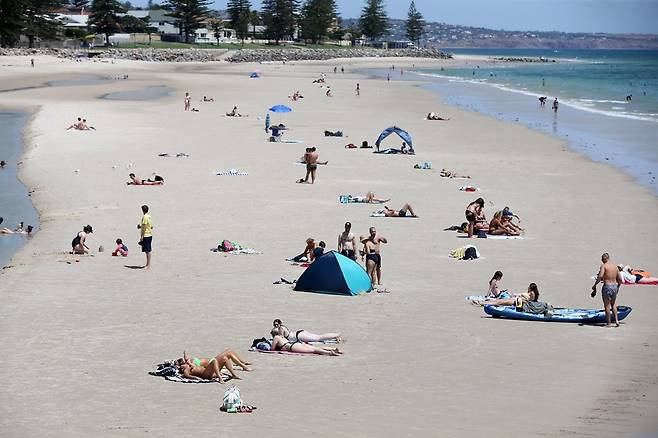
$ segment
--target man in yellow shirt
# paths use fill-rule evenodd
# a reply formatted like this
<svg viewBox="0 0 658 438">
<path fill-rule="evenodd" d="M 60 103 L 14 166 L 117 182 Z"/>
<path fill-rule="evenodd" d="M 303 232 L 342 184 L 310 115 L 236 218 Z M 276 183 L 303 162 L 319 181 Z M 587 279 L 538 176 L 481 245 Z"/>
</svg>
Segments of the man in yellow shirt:
<svg viewBox="0 0 658 438">
<path fill-rule="evenodd" d="M 148 205 L 142 205 L 141 207 L 143 214 L 140 225 L 139 224 L 140 232 L 140 239 L 139 243 L 142 248 L 142 252 L 146 253 L 146 263 L 145 268 L 150 271 L 151 267 L 152 238 L 152 229 L 153 227 L 151 217 L 148 213 L 149 209 Z"/>
</svg>

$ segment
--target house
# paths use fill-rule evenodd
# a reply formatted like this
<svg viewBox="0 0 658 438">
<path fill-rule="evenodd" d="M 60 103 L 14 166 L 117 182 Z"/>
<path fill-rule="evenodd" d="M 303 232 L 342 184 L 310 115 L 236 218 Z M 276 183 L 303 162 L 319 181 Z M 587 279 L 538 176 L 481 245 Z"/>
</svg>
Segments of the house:
<svg viewBox="0 0 658 438">
<path fill-rule="evenodd" d="M 153 10 L 128 10 L 125 15 L 128 15 L 147 21 L 149 26 L 157 29 L 156 33 L 165 34 L 179 34 L 179 30 L 176 24 L 176 19 L 168 15 L 168 11 L 161 9 L 157 9 Z"/>
</svg>

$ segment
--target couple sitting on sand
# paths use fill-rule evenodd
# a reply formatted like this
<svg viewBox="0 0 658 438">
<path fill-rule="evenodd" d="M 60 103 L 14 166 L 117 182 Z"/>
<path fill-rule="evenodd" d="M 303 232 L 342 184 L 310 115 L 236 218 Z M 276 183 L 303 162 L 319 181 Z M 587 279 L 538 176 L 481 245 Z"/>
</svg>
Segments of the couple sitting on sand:
<svg viewBox="0 0 658 438">
<path fill-rule="evenodd" d="M 242 379 L 235 373 L 234 365 L 238 365 L 245 371 L 253 371 L 249 367 L 250 363 L 241 359 L 234 351 L 227 349 L 213 358 L 190 358 L 185 350 L 183 357 L 176 360 L 176 365 L 182 375 L 189 379 L 196 380 L 207 380 L 218 379 L 220 383 L 224 382 L 221 372 L 225 367 L 233 378 L 238 379 Z"/>
<path fill-rule="evenodd" d="M 340 333 L 328 333 L 320 335 L 314 334 L 304 330 L 292 331 L 282 323 L 280 319 L 273 320 L 273 328 L 270 333 L 273 337 L 272 342 L 264 338 L 254 339 L 251 347 L 262 351 L 278 351 L 296 353 L 326 355 L 337 356 L 343 354 L 341 350 L 335 347 L 309 345 L 310 342 L 319 343 L 329 341 L 342 342 L 342 338 Z"/>
<path fill-rule="evenodd" d="M 505 207 L 502 211 L 496 212 L 493 219 L 487 223 L 484 211 L 484 202 L 483 198 L 478 198 L 466 207 L 465 215 L 468 222 L 467 234 L 470 239 L 475 232 L 479 236 L 482 234 L 516 236 L 520 235 L 523 229 L 512 222 L 512 218 L 519 218 L 511 212 L 509 207 Z"/>
<path fill-rule="evenodd" d="M 78 117 L 77 122 L 69 126 L 66 130 L 74 129 L 77 130 L 95 130 L 95 127 L 91 126 L 88 126 L 87 123 L 86 119 L 84 119 L 80 117 Z"/>
<path fill-rule="evenodd" d="M 164 178 L 156 174 L 153 174 L 153 179 L 150 178 L 145 180 L 137 177 L 134 173 L 129 174 L 130 181 L 125 184 L 130 185 L 164 185 Z"/>
<path fill-rule="evenodd" d="M 535 310 L 551 306 L 544 303 L 539 303 L 539 291 L 536 283 L 530 283 L 526 292 L 517 295 L 513 295 L 506 290 L 498 291 L 498 283 L 503 277 L 502 271 L 496 271 L 490 281 L 488 289 L 484 299 L 472 300 L 472 303 L 481 306 L 489 305 L 506 306 L 515 306 L 517 310 L 532 313 L 543 313 Z"/>
</svg>

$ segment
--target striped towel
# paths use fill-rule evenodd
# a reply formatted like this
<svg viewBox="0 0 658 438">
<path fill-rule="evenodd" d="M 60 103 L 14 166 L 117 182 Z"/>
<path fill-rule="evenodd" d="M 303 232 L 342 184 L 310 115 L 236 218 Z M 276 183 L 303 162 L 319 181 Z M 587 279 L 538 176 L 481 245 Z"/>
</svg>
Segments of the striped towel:
<svg viewBox="0 0 658 438">
<path fill-rule="evenodd" d="M 216 175 L 221 176 L 226 176 L 224 175 L 233 176 L 244 176 L 248 175 L 248 172 L 244 171 L 239 171 L 235 169 L 228 169 L 230 170 L 220 171 L 216 172 Z"/>
</svg>

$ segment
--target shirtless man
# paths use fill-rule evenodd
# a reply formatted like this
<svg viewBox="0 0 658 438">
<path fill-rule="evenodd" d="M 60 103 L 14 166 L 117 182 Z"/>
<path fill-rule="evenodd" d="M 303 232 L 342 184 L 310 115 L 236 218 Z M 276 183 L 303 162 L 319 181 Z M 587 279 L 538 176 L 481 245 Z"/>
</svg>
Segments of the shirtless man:
<svg viewBox="0 0 658 438">
<path fill-rule="evenodd" d="M 597 292 L 596 287 L 601 281 L 603 284 L 601 292 L 605 310 L 607 327 L 610 328 L 611 324 L 611 307 L 614 320 L 615 326 L 619 328 L 618 315 L 618 310 L 616 300 L 619 288 L 623 281 L 618 268 L 614 263 L 610 261 L 610 257 L 608 253 L 604 253 L 601 257 L 602 263 L 595 282 L 592 288 L 591 296 L 594 297 Z"/>
<path fill-rule="evenodd" d="M 347 257 L 355 261 L 356 261 L 356 247 L 357 247 L 355 235 L 351 231 L 351 223 L 346 221 L 345 227 L 343 232 L 339 234 L 338 239 L 338 252 Z"/>
<path fill-rule="evenodd" d="M 84 129 L 80 126 L 82 126 L 82 119 L 83 118 L 79 117 L 77 118 L 77 122 L 69 126 L 66 130 L 74 129 L 79 130 Z"/>
<path fill-rule="evenodd" d="M 410 213 L 410 217 L 418 217 L 414 212 L 412 207 L 409 203 L 405 203 L 400 210 L 395 210 L 391 209 L 386 206 L 384 207 L 385 209 L 384 213 L 386 217 L 407 217 L 407 212 Z"/>
<path fill-rule="evenodd" d="M 306 164 L 306 168 L 307 172 L 304 180 L 298 181 L 301 183 L 308 183 L 309 175 L 311 178 L 311 184 L 313 184 L 315 180 L 316 172 L 318 164 L 319 155 L 317 152 L 315 146 L 310 148 L 306 148 L 306 151 L 304 155 L 304 161 Z"/>
<path fill-rule="evenodd" d="M 375 262 L 376 266 L 376 277 L 380 285 L 381 283 L 381 254 L 380 252 L 382 243 L 387 244 L 388 242 L 386 238 L 378 234 L 375 227 L 371 227 L 369 230 L 369 236 L 364 241 L 364 248 L 371 248 L 367 251 L 364 251 L 363 257 L 364 257 L 366 261 L 371 260 Z M 368 244 L 369 241 L 372 245 Z"/>
</svg>

